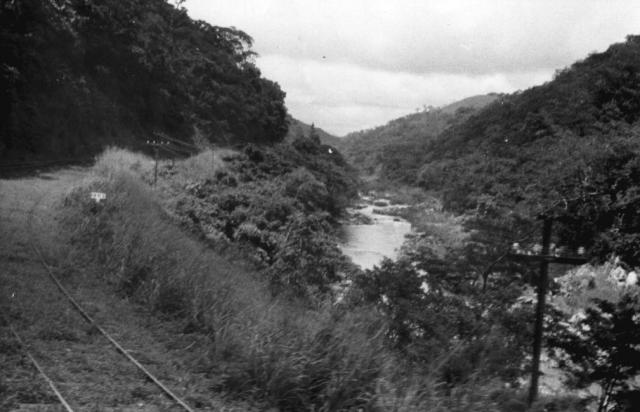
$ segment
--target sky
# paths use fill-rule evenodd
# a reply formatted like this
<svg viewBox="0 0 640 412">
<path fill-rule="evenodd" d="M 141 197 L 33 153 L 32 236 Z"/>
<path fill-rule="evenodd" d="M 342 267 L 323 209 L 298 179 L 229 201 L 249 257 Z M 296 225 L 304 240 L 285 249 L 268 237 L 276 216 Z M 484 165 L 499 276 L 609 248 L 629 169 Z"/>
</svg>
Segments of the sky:
<svg viewBox="0 0 640 412">
<path fill-rule="evenodd" d="M 380 125 L 428 106 L 441 106 L 470 96 L 492 92 L 508 93 L 538 85 L 550 80 L 557 69 L 562 69 L 596 51 L 604 51 L 611 44 L 624 41 L 627 34 L 640 34 L 640 3 L 636 0 L 440 0 L 187 0 L 184 5 L 192 18 L 201 19 L 218 26 L 233 26 L 249 34 L 254 40 L 253 50 L 258 53 L 256 63 L 264 77 L 276 81 L 287 94 L 286 104 L 291 115 L 307 123 L 312 123 L 337 136 Z"/>
</svg>

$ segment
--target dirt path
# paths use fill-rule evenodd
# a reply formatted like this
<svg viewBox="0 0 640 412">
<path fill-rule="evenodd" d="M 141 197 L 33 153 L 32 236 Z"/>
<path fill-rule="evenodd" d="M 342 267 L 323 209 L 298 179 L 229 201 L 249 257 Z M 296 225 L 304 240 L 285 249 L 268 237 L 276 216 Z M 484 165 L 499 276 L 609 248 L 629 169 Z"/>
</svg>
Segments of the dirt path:
<svg viewBox="0 0 640 412">
<path fill-rule="evenodd" d="M 9 323 L 13 326 L 75 411 L 166 411 L 181 410 L 138 370 L 111 346 L 108 341 L 83 319 L 56 288 L 31 248 L 31 242 L 36 242 L 64 284 L 92 317 L 146 367 L 195 410 L 245 411 L 255 409 L 246 404 L 228 402 L 211 390 L 216 384 L 216 376 L 206 376 L 204 365 L 209 342 L 206 336 L 182 333 L 179 322 L 154 317 L 139 306 L 119 297 L 95 274 L 82 269 L 73 270 L 73 262 L 65 262 L 61 241 L 56 231 L 55 216 L 56 205 L 67 191 L 87 177 L 88 173 L 85 169 L 71 169 L 31 178 L 0 180 L 0 309 L 0 410 L 62 410 L 51 390 L 26 357 L 23 349 L 9 331 Z"/>
</svg>

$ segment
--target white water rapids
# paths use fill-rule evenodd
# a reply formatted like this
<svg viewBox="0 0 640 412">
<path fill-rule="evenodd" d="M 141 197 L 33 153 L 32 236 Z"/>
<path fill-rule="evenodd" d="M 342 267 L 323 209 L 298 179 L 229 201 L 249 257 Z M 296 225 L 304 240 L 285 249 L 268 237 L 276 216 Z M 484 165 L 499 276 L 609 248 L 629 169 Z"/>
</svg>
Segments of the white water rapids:
<svg viewBox="0 0 640 412">
<path fill-rule="evenodd" d="M 372 224 L 343 224 L 342 240 L 340 247 L 345 255 L 349 256 L 355 264 L 359 265 L 363 269 L 370 269 L 381 262 L 384 257 L 396 259 L 400 248 L 405 240 L 405 235 L 411 232 L 411 224 L 404 219 L 392 216 L 373 213 L 374 209 L 381 210 L 386 208 L 367 204 L 364 208 L 351 211 L 368 217 L 372 220 Z M 395 205 L 392 207 L 403 207 Z"/>
</svg>

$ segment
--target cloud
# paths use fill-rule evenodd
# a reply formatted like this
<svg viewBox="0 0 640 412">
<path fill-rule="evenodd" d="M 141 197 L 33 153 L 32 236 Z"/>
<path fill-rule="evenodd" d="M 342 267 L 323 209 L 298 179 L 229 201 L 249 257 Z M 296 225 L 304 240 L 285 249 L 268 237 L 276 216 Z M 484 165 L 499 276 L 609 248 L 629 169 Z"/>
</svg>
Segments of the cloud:
<svg viewBox="0 0 640 412">
<path fill-rule="evenodd" d="M 469 96 L 497 91 L 510 92 L 528 87 L 532 83 L 543 83 L 551 78 L 552 70 L 542 70 L 518 73 L 477 75 L 457 73 L 433 73 L 419 74 L 374 70 L 353 64 L 325 62 L 274 55 L 260 57 L 257 62 L 266 77 L 278 80 L 282 88 L 287 91 L 287 105 L 294 116 L 306 122 L 314 122 L 329 131 L 338 135 L 384 123 L 390 120 L 412 112 L 426 105 L 440 106 Z"/>
<path fill-rule="evenodd" d="M 636 1 L 534 0 L 461 1 L 391 0 L 252 0 L 189 0 L 186 5 L 192 12 L 215 24 L 234 25 L 255 37 L 255 50 L 264 55 L 284 55 L 300 58 L 357 64 L 368 68 L 416 73 L 433 72 L 449 72 L 478 74 L 556 68 L 560 68 L 596 49 L 601 49 L 640 28 L 640 10 Z"/>
<path fill-rule="evenodd" d="M 593 51 L 602 51 L 610 44 L 623 41 L 626 35 L 640 30 L 640 8 L 635 0 L 618 0 L 614 2 L 603 0 L 462 0 L 456 1 L 412 0 L 235 0 L 188 0 L 186 5 L 192 17 L 203 19 L 215 25 L 239 27 L 255 39 L 254 49 L 261 55 L 256 62 L 266 76 L 278 82 L 287 93 L 287 104 L 293 116 L 339 134 L 380 124 L 425 105 L 441 105 L 472 95 L 490 92 L 509 92 L 530 87 L 550 79 L 554 70 L 563 68 Z"/>
</svg>

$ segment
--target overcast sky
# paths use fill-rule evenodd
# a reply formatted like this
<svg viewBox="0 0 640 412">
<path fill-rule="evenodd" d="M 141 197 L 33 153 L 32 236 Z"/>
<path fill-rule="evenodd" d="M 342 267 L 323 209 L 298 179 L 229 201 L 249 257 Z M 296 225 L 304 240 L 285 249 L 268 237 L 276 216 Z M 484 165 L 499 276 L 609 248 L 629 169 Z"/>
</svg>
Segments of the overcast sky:
<svg viewBox="0 0 640 412">
<path fill-rule="evenodd" d="M 188 0 L 185 4 L 191 17 L 221 26 L 234 26 L 254 37 L 254 49 L 259 55 L 256 62 L 265 77 L 277 81 L 287 94 L 286 105 L 294 117 L 338 135 L 383 124 L 392 119 L 408 114 L 425 105 L 440 106 L 469 96 L 491 92 L 510 92 L 524 89 L 550 80 L 555 70 L 563 68 L 595 51 L 603 51 L 612 43 L 624 41 L 626 34 L 640 34 L 640 1 L 612 0 L 495 0 L 460 1 L 448 0 Z"/>
</svg>

